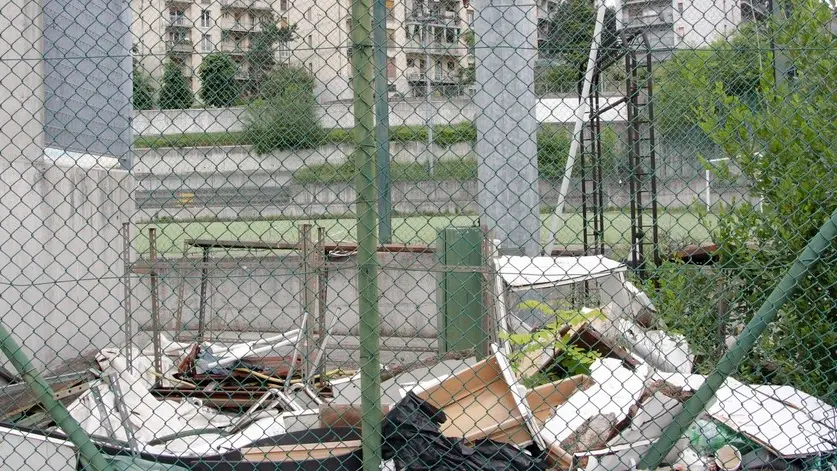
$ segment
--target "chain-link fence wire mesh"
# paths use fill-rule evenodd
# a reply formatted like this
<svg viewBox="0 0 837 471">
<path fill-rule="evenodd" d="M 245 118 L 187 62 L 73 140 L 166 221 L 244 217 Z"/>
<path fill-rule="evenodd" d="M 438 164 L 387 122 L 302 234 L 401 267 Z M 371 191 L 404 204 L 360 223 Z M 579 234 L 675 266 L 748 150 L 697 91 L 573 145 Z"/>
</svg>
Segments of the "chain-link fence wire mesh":
<svg viewBox="0 0 837 471">
<path fill-rule="evenodd" d="M 745 329 L 782 276 L 836 208 L 837 22 L 834 4 L 812 0 L 623 0 L 602 5 L 584 0 L 352 0 L 165 0 L 145 1 L 11 0 L 0 9 L 0 154 L 0 266 L 0 319 L 6 330 L 0 376 L 0 453 L 3 469 L 361 469 L 493 469 L 637 469 L 641 461 L 682 469 L 833 469 L 837 464 L 837 320 L 834 242 L 828 242 L 782 306 L 757 338 Z M 725 356 L 736 350 L 745 354 L 711 400 L 684 406 Z M 698 404 L 698 418 L 672 436 L 674 415 Z M 40 397 L 32 374 L 44 377 L 54 401 Z M 646 454 L 658 440 L 668 444 L 658 458 Z"/>
</svg>

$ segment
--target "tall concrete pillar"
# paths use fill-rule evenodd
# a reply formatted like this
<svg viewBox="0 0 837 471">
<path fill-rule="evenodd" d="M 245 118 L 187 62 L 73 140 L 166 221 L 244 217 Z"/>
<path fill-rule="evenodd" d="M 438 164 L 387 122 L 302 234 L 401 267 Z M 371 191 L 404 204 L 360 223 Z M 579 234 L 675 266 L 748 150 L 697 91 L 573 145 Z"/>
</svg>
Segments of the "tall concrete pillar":
<svg viewBox="0 0 837 471">
<path fill-rule="evenodd" d="M 0 319 L 37 366 L 51 366 L 84 352 L 121 344 L 120 332 L 124 323 L 120 227 L 133 211 L 133 179 L 116 165 L 118 159 L 126 160 L 130 143 L 131 87 L 127 4 L 118 0 L 91 3 L 83 0 L 8 0 L 0 13 L 0 50 L 4 51 L 0 69 L 0 247 Z M 7 360 L 0 355 L 0 365 Z"/>
<path fill-rule="evenodd" d="M 534 69 L 537 51 L 536 5 L 532 0 L 476 0 L 475 4 L 476 66 L 477 92 L 475 98 L 476 106 L 478 177 L 480 182 L 478 199 L 482 224 L 487 226 L 501 242 L 501 252 L 535 256 L 540 250 L 540 227 L 536 133 L 537 121 L 535 113 L 536 99 L 534 92 Z"/>
</svg>

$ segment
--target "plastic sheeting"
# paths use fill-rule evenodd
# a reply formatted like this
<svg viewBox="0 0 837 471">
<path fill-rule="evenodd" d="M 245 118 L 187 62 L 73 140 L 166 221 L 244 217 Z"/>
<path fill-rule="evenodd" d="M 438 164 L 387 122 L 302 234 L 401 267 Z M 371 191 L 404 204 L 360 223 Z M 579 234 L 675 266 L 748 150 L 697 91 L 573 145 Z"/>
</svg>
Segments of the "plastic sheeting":
<svg viewBox="0 0 837 471">
<path fill-rule="evenodd" d="M 383 460 L 394 460 L 397 469 L 407 471 L 432 470 L 471 471 L 497 469 L 516 471 L 531 471 L 548 469 L 546 462 L 510 445 L 499 443 L 488 439 L 477 441 L 473 447 L 466 446 L 462 439 L 446 437 L 441 433 L 439 425 L 447 419 L 441 411 L 419 398 L 412 392 L 408 392 L 406 396 L 395 406 L 385 418 L 383 426 Z"/>
</svg>

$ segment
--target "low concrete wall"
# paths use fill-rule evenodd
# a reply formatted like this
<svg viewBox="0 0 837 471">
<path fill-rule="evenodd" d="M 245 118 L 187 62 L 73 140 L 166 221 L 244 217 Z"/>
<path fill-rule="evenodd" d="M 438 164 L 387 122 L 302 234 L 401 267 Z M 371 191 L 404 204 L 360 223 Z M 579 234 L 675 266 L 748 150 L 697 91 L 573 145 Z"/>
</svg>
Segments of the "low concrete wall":
<svg viewBox="0 0 837 471">
<path fill-rule="evenodd" d="M 122 259 L 121 226 L 133 212 L 133 180 L 125 171 L 58 165 L 45 159 L 21 160 L 11 163 L 0 159 L 0 191 L 5 201 L 0 207 L 4 241 L 0 249 L 3 285 L 0 289 L 0 310 L 3 322 L 38 366 L 52 366 L 81 352 L 100 349 L 121 341 L 123 318 Z"/>
<path fill-rule="evenodd" d="M 172 110 L 147 110 L 135 111 L 132 125 L 135 135 L 151 135 L 235 131 L 243 131 L 247 109 L 241 106 L 232 108 Z M 389 126 L 414 125 L 425 125 L 430 115 L 430 122 L 435 125 L 452 124 L 474 120 L 479 110 L 470 98 L 457 98 L 448 100 L 431 100 L 429 104 L 421 99 L 392 100 L 389 104 Z M 579 99 L 573 96 L 568 97 L 540 99 L 537 104 L 536 115 L 540 123 L 569 123 L 574 121 Z M 350 128 L 354 126 L 354 116 L 351 102 L 335 102 L 318 106 L 317 112 L 324 128 Z M 627 116 L 624 105 L 618 105 L 601 115 L 604 122 L 624 122 Z M 602 108 L 619 98 L 618 97 L 602 97 Z"/>
<path fill-rule="evenodd" d="M 268 172 L 293 172 L 305 166 L 327 163 L 339 164 L 351 158 L 355 146 L 349 144 L 339 144 L 322 146 L 314 149 L 303 149 L 283 151 L 276 151 L 263 155 L 257 155 L 250 146 L 230 146 L 152 149 L 135 149 L 132 173 L 136 175 L 142 186 L 146 175 L 198 174 L 263 171 Z M 473 144 L 465 142 L 450 146 L 428 145 L 423 142 L 390 142 L 390 159 L 400 162 L 426 162 L 437 159 L 466 157 L 473 152 Z"/>
<path fill-rule="evenodd" d="M 198 218 L 219 218 L 223 219 L 285 217 L 315 217 L 340 215 L 354 212 L 355 193 L 354 183 L 338 183 L 326 185 L 286 183 L 291 179 L 288 174 L 284 184 L 274 179 L 274 186 L 236 186 L 232 182 L 227 190 L 188 190 L 193 196 L 189 202 L 184 204 L 173 190 L 138 191 L 137 196 L 137 220 L 147 220 L 162 217 L 183 220 Z M 477 213 L 477 180 L 450 181 L 395 182 L 392 187 L 393 210 L 403 213 Z M 658 204 L 671 209 L 685 207 L 702 200 L 704 188 L 703 179 L 688 180 L 669 180 L 658 188 Z M 604 185 L 604 202 L 609 207 L 626 207 L 631 203 L 628 183 L 611 182 Z M 541 180 L 540 184 L 541 204 L 556 205 L 560 182 Z M 729 203 L 734 200 L 751 199 L 744 188 L 728 188 L 713 193 L 713 200 Z M 577 186 L 570 189 L 566 202 L 568 209 L 580 209 L 582 205 L 581 189 Z M 251 181 L 260 181 L 251 176 Z"/>
</svg>

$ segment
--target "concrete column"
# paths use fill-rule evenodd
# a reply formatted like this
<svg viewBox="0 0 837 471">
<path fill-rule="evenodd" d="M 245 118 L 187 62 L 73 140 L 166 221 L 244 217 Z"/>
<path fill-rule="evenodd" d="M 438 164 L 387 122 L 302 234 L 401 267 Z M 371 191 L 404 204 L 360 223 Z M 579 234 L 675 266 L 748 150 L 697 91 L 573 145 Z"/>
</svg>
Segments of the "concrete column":
<svg viewBox="0 0 837 471">
<path fill-rule="evenodd" d="M 513 253 L 536 256 L 540 249 L 540 228 L 536 132 L 537 122 L 535 114 L 534 71 L 537 50 L 536 5 L 530 0 L 476 0 L 475 4 L 476 64 L 477 93 L 475 99 L 478 111 L 476 116 L 478 173 L 480 184 L 478 199 L 482 224 L 487 226 L 501 242 L 500 250 L 504 253 Z"/>
</svg>

